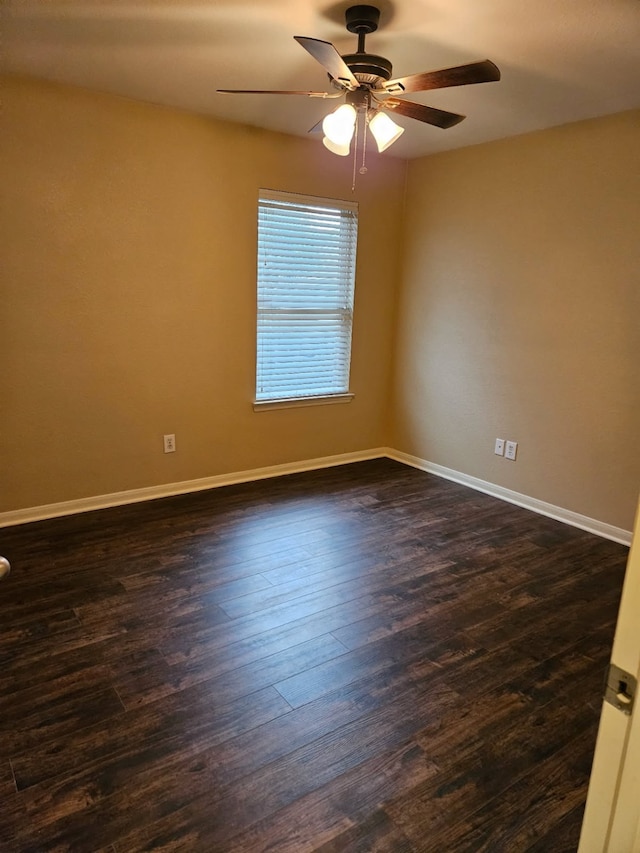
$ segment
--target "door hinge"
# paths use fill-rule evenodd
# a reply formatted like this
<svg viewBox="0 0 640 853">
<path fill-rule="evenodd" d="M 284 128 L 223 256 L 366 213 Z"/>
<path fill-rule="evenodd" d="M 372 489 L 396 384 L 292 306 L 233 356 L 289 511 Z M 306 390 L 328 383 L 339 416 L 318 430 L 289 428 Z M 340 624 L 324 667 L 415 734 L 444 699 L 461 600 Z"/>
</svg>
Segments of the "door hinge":
<svg viewBox="0 0 640 853">
<path fill-rule="evenodd" d="M 637 682 L 635 677 L 612 663 L 608 667 L 606 679 L 604 699 L 611 704 L 629 716 L 632 712 L 633 706 L 637 688 Z"/>
</svg>

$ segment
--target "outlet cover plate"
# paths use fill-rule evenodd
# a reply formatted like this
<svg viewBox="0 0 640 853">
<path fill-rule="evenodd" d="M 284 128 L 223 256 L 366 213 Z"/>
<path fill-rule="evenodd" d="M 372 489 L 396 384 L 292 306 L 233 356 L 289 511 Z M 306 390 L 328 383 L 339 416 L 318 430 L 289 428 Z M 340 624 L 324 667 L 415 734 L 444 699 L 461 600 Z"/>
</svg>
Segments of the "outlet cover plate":
<svg viewBox="0 0 640 853">
<path fill-rule="evenodd" d="M 518 443 L 514 441 L 507 441 L 506 443 L 505 458 L 514 461 L 516 460 Z"/>
</svg>

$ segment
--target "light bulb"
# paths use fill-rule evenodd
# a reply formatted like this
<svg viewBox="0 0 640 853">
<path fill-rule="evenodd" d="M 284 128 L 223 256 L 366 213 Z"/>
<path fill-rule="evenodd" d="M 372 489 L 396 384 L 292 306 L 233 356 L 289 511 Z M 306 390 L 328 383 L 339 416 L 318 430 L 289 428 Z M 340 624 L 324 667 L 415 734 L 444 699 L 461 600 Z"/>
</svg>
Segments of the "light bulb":
<svg viewBox="0 0 640 853">
<path fill-rule="evenodd" d="M 404 129 L 395 123 L 387 114 L 377 111 L 369 123 L 369 127 L 375 139 L 379 152 L 382 152 L 392 145 L 403 133 Z"/>
</svg>

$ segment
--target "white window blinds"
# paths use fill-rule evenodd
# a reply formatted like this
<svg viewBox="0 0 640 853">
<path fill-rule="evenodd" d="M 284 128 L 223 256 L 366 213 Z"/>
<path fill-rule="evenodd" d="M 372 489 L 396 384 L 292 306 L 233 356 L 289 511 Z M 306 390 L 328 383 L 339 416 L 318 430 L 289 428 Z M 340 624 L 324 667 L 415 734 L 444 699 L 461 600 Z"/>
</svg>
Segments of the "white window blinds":
<svg viewBox="0 0 640 853">
<path fill-rule="evenodd" d="M 258 281 L 256 401 L 284 400 L 348 393 L 357 235 L 357 205 L 349 202 L 279 193 L 261 190 L 258 208 Z"/>
</svg>

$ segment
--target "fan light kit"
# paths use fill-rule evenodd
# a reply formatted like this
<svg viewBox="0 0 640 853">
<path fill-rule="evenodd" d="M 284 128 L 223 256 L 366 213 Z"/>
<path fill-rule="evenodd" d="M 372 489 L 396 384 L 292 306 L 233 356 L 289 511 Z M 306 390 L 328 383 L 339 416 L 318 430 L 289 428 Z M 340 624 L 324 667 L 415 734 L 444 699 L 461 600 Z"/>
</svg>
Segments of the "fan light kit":
<svg viewBox="0 0 640 853">
<path fill-rule="evenodd" d="M 367 127 L 371 132 L 380 152 L 387 150 L 405 131 L 389 117 L 386 111 L 410 118 L 444 129 L 454 126 L 463 120 L 465 116 L 395 97 L 409 93 L 456 86 L 495 81 L 500 80 L 500 71 L 492 61 L 486 60 L 455 67 L 392 79 L 392 64 L 387 58 L 365 52 L 365 35 L 377 31 L 380 13 L 376 6 L 358 5 L 346 9 L 346 29 L 359 37 L 356 53 L 341 56 L 332 43 L 308 37 L 294 36 L 295 40 L 328 72 L 331 91 L 218 90 L 221 94 L 256 94 L 299 95 L 323 99 L 345 97 L 345 102 L 312 128 L 310 133 L 321 129 L 324 133 L 323 143 L 328 150 L 340 156 L 349 156 L 353 138 L 358 139 L 360 125 L 362 129 L 363 164 L 360 173 L 367 172 L 364 163 Z"/>
</svg>

